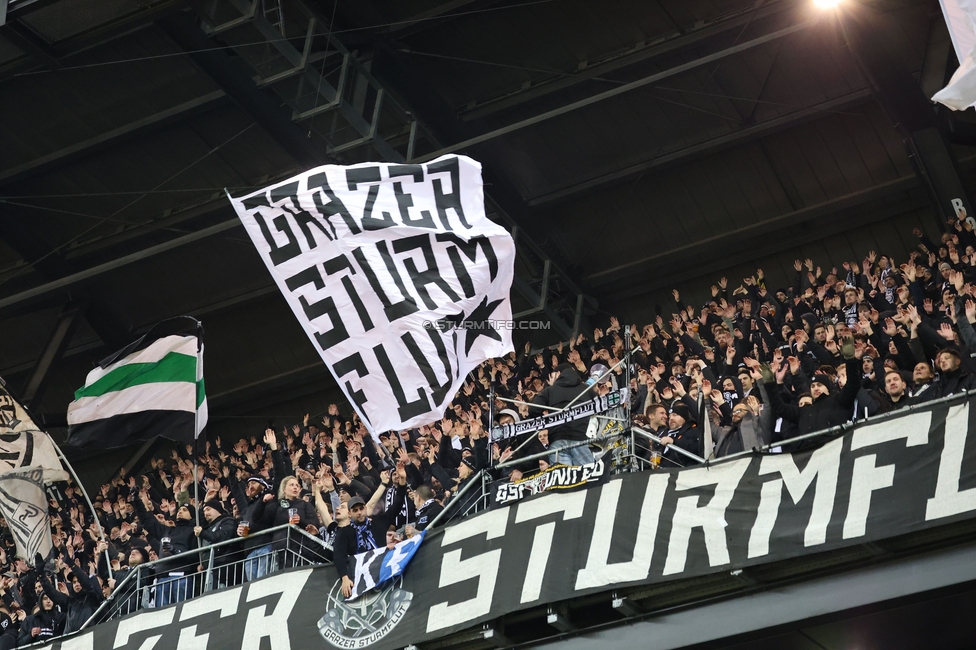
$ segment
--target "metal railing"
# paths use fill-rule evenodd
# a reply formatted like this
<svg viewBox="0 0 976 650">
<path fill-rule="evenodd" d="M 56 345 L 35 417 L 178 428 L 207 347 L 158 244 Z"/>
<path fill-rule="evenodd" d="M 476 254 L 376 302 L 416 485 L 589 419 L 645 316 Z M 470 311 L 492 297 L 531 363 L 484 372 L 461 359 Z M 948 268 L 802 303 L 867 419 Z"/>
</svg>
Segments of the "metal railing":
<svg viewBox="0 0 976 650">
<path fill-rule="evenodd" d="M 131 570 L 115 586 L 111 594 L 79 629 L 84 629 L 144 609 L 162 607 L 184 601 L 214 590 L 258 579 L 283 568 L 325 564 L 332 549 L 320 539 L 293 525 L 285 524 L 260 531 L 247 537 L 239 537 L 139 565 Z M 277 549 L 272 548 L 274 534 L 285 530 L 284 547 Z M 243 545 L 246 540 L 259 540 L 264 543 L 244 551 Z"/>
<path fill-rule="evenodd" d="M 819 439 L 824 441 L 844 433 L 856 426 L 875 423 L 892 419 L 945 402 L 976 396 L 976 390 L 967 390 L 947 396 L 908 406 L 898 410 L 844 423 L 830 428 L 800 435 L 721 457 L 704 459 L 675 445 L 667 445 L 670 449 L 698 465 L 713 465 L 750 455 L 774 453 L 780 447 L 787 449 L 798 443 Z M 649 451 L 653 448 L 638 446 L 638 439 L 649 440 L 659 445 L 662 453 L 665 446 L 660 443 L 661 438 L 639 426 L 632 425 L 623 431 L 587 439 L 562 448 L 562 450 L 626 437 L 630 438 L 629 456 L 635 461 L 617 472 L 652 470 L 663 468 L 637 453 L 638 449 Z M 481 475 L 470 481 L 454 498 L 458 499 L 476 487 L 481 487 L 481 494 L 462 512 L 448 512 L 448 507 L 429 525 L 444 524 L 490 507 L 490 495 L 493 478 L 487 471 L 482 470 Z M 495 465 L 493 469 L 502 469 L 515 466 L 525 462 L 553 455 L 554 451 L 548 450 L 520 458 L 513 458 Z M 681 469 L 681 465 L 663 455 L 661 459 L 674 463 L 673 469 Z"/>
<path fill-rule="evenodd" d="M 326 554 L 332 550 L 320 539 L 295 526 L 286 524 L 265 530 L 246 538 L 237 538 L 140 565 L 128 573 L 115 587 L 112 593 L 80 629 L 87 628 L 143 609 L 161 607 L 193 598 L 207 592 L 257 579 L 281 569 L 327 563 Z M 705 459 L 672 445 L 676 452 L 697 463 L 714 464 L 749 455 L 768 453 L 771 449 L 817 438 L 827 438 L 842 434 L 857 425 L 891 419 L 944 402 L 972 396 L 976 391 L 966 391 L 887 413 L 780 441 L 720 458 Z M 429 525 L 430 529 L 487 509 L 490 505 L 493 477 L 487 469 L 475 473 Z M 650 466 L 650 462 L 636 453 L 638 437 L 661 444 L 658 436 L 636 425 L 622 431 L 577 442 L 572 447 L 629 437 L 631 441 L 630 455 Z M 551 455 L 552 450 L 496 464 L 495 470 Z M 284 548 L 269 550 L 274 534 L 286 530 Z M 262 538 L 265 543 L 244 553 L 243 542 Z M 255 555 L 258 548 L 266 551 Z"/>
</svg>

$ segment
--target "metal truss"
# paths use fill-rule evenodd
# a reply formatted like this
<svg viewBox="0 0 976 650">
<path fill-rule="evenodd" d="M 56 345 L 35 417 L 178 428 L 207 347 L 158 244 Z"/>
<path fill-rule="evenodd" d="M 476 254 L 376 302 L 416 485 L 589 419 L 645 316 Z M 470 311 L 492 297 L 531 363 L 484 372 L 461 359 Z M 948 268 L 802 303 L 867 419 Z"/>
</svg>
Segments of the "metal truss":
<svg viewBox="0 0 976 650">
<path fill-rule="evenodd" d="M 370 73 L 370 63 L 349 50 L 329 31 L 329 24 L 303 3 L 295 0 L 215 0 L 202 8 L 203 30 L 212 38 L 230 45 L 237 55 L 251 67 L 257 87 L 272 89 L 292 114 L 292 120 L 328 142 L 326 154 L 346 164 L 377 159 L 401 163 L 420 162 L 444 147 L 423 124 Z M 581 326 L 582 291 L 535 242 L 521 232 L 514 220 L 486 193 L 487 216 L 511 231 L 518 251 L 512 306 L 517 320 L 535 316 L 547 318 L 559 340 L 568 340 Z"/>
</svg>

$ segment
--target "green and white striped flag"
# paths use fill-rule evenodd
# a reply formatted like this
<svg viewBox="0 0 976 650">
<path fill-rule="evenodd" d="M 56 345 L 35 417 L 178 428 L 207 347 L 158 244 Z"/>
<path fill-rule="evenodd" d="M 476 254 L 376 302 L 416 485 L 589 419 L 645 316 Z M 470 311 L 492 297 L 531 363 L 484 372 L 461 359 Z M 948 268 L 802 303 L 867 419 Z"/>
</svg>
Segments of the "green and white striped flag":
<svg viewBox="0 0 976 650">
<path fill-rule="evenodd" d="M 208 415 L 203 375 L 203 342 L 198 334 L 186 335 L 187 320 L 200 325 L 194 320 L 184 318 L 161 322 L 145 336 L 110 357 L 89 373 L 84 386 L 76 391 L 74 400 L 68 407 L 69 434 L 67 444 L 77 449 L 97 447 L 105 449 L 119 447 L 158 436 L 186 443 L 192 442 L 207 424 Z"/>
</svg>

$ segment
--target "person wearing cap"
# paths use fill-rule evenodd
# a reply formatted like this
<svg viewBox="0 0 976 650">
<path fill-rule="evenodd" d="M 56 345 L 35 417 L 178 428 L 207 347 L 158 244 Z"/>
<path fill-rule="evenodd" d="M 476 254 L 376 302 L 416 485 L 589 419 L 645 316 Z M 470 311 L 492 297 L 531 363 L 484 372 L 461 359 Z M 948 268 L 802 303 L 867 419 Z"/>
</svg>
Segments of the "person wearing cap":
<svg viewBox="0 0 976 650">
<path fill-rule="evenodd" d="M 521 419 L 517 411 L 513 409 L 503 409 L 497 413 L 498 424 L 501 426 L 508 424 L 512 424 L 519 423 Z"/>
<path fill-rule="evenodd" d="M 714 448 L 715 457 L 719 458 L 743 451 L 760 448 L 768 442 L 765 438 L 764 432 L 771 429 L 769 422 L 764 425 L 761 421 L 762 415 L 760 411 L 749 406 L 747 401 L 743 401 L 733 405 L 731 409 L 731 425 L 726 427 L 719 427 L 714 430 L 713 435 L 715 441 Z M 767 414 L 767 419 L 771 419 L 771 415 Z M 748 402 L 757 403 L 754 399 Z"/>
<path fill-rule="evenodd" d="M 662 456 L 678 466 L 690 466 L 698 463 L 694 460 L 673 450 L 671 446 L 678 447 L 699 457 L 702 457 L 701 438 L 700 430 L 694 426 L 689 409 L 684 403 L 676 402 L 671 409 L 668 420 L 668 429 L 660 436 L 661 442 L 665 447 Z"/>
<path fill-rule="evenodd" d="M 207 545 L 211 545 L 237 538 L 237 522 L 225 511 L 221 502 L 215 498 L 205 502 L 202 512 L 208 525 L 204 527 L 194 526 L 194 535 Z M 225 586 L 235 583 L 232 569 L 228 567 L 236 558 L 241 549 L 239 544 L 228 544 L 201 554 L 201 564 L 205 567 L 224 567 L 217 572 L 219 586 Z M 210 557 L 213 553 L 212 564 Z"/>
<path fill-rule="evenodd" d="M 92 581 L 82 568 L 74 565 L 68 567 L 59 555 L 56 560 L 58 571 L 64 571 L 67 567 L 69 584 L 67 596 L 60 592 L 52 584 L 46 572 L 41 572 L 40 579 L 44 592 L 65 614 L 65 624 L 64 633 L 69 634 L 78 630 L 95 612 L 104 599 L 100 588 L 97 583 Z"/>
<path fill-rule="evenodd" d="M 333 553 L 336 570 L 342 582 L 341 589 L 344 597 L 348 598 L 351 594 L 355 577 L 356 554 L 383 547 L 386 543 L 386 532 L 390 527 L 395 515 L 402 507 L 406 492 L 406 472 L 400 464 L 394 472 L 395 477 L 391 479 L 389 472 L 382 472 L 381 477 L 384 487 L 379 489 L 368 504 L 359 496 L 352 496 L 346 504 L 350 524 L 345 526 L 339 525 L 336 531 Z M 391 480 L 396 482 L 397 495 L 392 508 L 387 511 L 370 515 Z"/>
<path fill-rule="evenodd" d="M 246 558 L 244 565 L 245 579 L 249 581 L 264 577 L 269 572 L 272 547 L 270 541 L 264 536 L 253 536 L 261 530 L 260 523 L 255 515 L 255 511 L 259 502 L 270 489 L 269 483 L 262 477 L 256 474 L 249 477 L 242 485 L 233 471 L 225 465 L 222 472 L 227 482 L 240 516 L 240 522 L 237 529 L 238 536 L 245 537 L 242 552 Z"/>
<path fill-rule="evenodd" d="M 160 559 L 172 558 L 156 566 L 159 580 L 156 590 L 156 605 L 161 606 L 183 601 L 192 596 L 189 578 L 184 577 L 197 566 L 197 557 L 187 553 L 197 545 L 194 530 L 195 508 L 188 503 L 182 504 L 178 507 L 174 526 L 167 526 L 159 522 L 152 513 L 153 506 L 147 492 L 144 488 L 139 494 L 139 499 L 130 494 L 142 525 L 148 533 Z"/>
<path fill-rule="evenodd" d="M 912 373 L 912 387 L 908 395 L 912 405 L 932 400 L 938 397 L 938 387 L 935 381 L 935 373 L 931 364 L 926 361 L 915 363 Z"/>
<path fill-rule="evenodd" d="M 542 415 L 543 411 L 561 409 L 571 404 L 578 404 L 593 398 L 596 394 L 592 387 L 583 383 L 576 368 L 571 363 L 560 363 L 549 377 L 549 385 L 536 395 L 531 413 L 533 417 Z M 550 457 L 550 464 L 584 465 L 594 462 L 593 454 L 586 444 L 570 448 L 574 444 L 586 441 L 587 419 L 582 418 L 550 429 L 549 435 L 551 448 L 554 452 Z"/>
<path fill-rule="evenodd" d="M 18 612 L 24 616 L 23 610 L 17 607 L 16 601 L 12 601 L 9 610 L 5 603 L 0 603 L 0 650 L 9 650 L 17 647 L 18 643 L 19 627 Z"/>
<path fill-rule="evenodd" d="M 116 585 L 122 585 L 130 573 L 139 572 L 139 585 L 152 584 L 155 577 L 155 567 L 143 567 L 150 561 L 149 550 L 145 547 L 132 545 L 127 557 L 127 566 L 115 570 L 110 577 L 106 555 L 110 545 L 109 541 L 98 541 L 96 549 L 96 553 L 98 557 L 97 572 L 100 579 L 111 586 L 114 591 Z M 128 602 L 121 611 L 134 612 L 142 607 L 143 593 L 141 589 L 136 589 L 136 582 L 133 578 L 125 589 L 125 594 L 113 593 L 113 599 L 119 602 L 127 598 Z"/>
</svg>

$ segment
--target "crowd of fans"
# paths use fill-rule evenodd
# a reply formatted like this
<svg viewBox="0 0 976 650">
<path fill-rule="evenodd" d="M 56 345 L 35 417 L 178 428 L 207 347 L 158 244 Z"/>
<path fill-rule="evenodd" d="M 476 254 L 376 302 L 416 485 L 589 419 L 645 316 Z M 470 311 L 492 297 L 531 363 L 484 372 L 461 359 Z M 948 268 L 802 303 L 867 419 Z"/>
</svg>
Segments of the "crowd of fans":
<svg viewBox="0 0 976 650">
<path fill-rule="evenodd" d="M 660 444 L 645 439 L 634 451 L 642 466 L 684 465 L 749 450 L 974 387 L 972 352 L 976 352 L 976 237 L 969 222 L 953 221 L 938 246 L 916 230 L 919 248 L 901 263 L 872 251 L 861 261 L 826 270 L 808 260 L 796 260 L 792 286 L 769 287 L 762 270 L 736 284 L 721 278 L 702 307 L 685 304 L 674 290 L 674 305 L 643 326 L 629 325 L 634 349 L 627 369 L 624 328 L 614 316 L 607 325 L 541 352 L 522 351 L 483 363 L 462 387 L 442 420 L 413 430 L 381 433 L 375 441 L 355 415 L 346 416 L 333 403 L 321 417 L 237 440 L 211 439 L 193 462 L 191 446 L 151 460 L 143 472 L 115 477 L 95 494 L 93 514 L 72 484 L 51 491 L 50 515 L 55 548 L 50 557 L 17 558 L 8 534 L 1 539 L 0 563 L 7 568 L 0 581 L 0 649 L 24 645 L 78 629 L 131 573 L 140 570 L 140 583 L 152 588 L 113 595 L 135 608 L 160 606 L 192 597 L 199 586 L 181 577 L 205 567 L 236 563 L 237 570 L 223 574 L 221 585 L 256 579 L 296 557 L 336 562 L 347 596 L 352 586 L 352 555 L 407 539 L 433 523 L 466 512 L 482 493 L 464 488 L 483 469 L 494 480 L 521 480 L 556 463 L 585 464 L 608 447 L 588 443 L 586 419 L 527 436 L 491 443 L 489 412 L 498 424 L 513 422 L 623 387 L 630 372 L 629 404 L 634 421 L 660 438 Z M 325 543 L 320 548 L 282 530 L 269 537 L 259 531 L 290 523 Z M 101 542 L 96 517 L 106 536 Z"/>
</svg>

